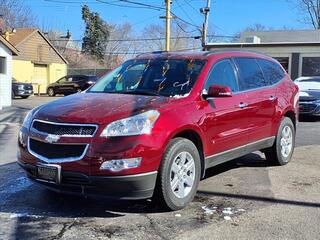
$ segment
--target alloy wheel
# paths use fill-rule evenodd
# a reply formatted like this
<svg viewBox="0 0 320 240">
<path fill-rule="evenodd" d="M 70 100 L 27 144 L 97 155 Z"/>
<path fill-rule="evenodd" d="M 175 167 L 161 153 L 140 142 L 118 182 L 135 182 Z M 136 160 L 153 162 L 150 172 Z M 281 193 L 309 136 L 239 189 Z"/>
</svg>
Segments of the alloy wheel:
<svg viewBox="0 0 320 240">
<path fill-rule="evenodd" d="M 290 154 L 292 150 L 293 146 L 293 135 L 292 130 L 289 126 L 285 126 L 282 131 L 281 134 L 280 144 L 281 146 L 281 153 L 284 158 L 287 158 Z"/>
<path fill-rule="evenodd" d="M 187 152 L 182 152 L 177 155 L 172 163 L 171 169 L 170 172 L 170 181 L 171 189 L 175 196 L 179 198 L 185 198 L 190 192 L 191 191 L 195 181 L 195 163 L 193 158 L 191 154 Z"/>
</svg>

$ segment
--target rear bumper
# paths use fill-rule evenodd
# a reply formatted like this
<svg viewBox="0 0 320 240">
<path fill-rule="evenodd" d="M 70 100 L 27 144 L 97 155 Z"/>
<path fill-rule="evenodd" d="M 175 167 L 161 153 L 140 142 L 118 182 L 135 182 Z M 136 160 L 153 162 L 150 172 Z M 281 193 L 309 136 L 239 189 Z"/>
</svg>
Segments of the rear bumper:
<svg viewBox="0 0 320 240">
<path fill-rule="evenodd" d="M 36 166 L 19 162 L 18 163 L 26 172 L 30 179 L 44 186 L 49 189 L 57 192 L 87 196 L 95 196 L 119 199 L 144 199 L 152 197 L 156 182 L 157 175 L 157 171 L 145 173 L 121 176 L 89 176 L 82 173 L 69 171 L 61 171 L 61 184 L 56 184 L 37 180 L 36 173 Z"/>
</svg>

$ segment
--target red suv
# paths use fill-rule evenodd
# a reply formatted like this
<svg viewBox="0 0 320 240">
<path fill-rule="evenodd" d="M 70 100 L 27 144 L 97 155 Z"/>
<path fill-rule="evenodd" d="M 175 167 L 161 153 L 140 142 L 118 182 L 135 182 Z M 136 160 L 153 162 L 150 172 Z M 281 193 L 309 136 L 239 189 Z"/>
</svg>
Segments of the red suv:
<svg viewBox="0 0 320 240">
<path fill-rule="evenodd" d="M 123 199 L 139 199 L 152 197 L 161 201 L 170 209 L 174 210 L 183 208 L 194 198 L 200 180 L 204 175 L 206 169 L 239 157 L 257 150 L 264 152 L 267 160 L 282 166 L 289 162 L 294 151 L 296 126 L 298 110 L 298 87 L 294 84 L 278 62 L 271 58 L 257 53 L 238 51 L 194 52 L 160 52 L 141 55 L 124 63 L 105 76 L 85 92 L 72 95 L 33 109 L 25 119 L 19 135 L 19 145 L 18 162 L 26 171 L 30 178 L 55 191 L 85 195 L 101 195 Z"/>
</svg>

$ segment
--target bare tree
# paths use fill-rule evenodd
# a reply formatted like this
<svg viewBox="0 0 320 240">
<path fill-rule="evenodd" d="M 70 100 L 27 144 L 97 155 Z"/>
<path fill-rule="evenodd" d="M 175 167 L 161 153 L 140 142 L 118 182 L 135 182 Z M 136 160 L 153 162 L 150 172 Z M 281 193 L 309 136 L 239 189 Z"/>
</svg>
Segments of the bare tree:
<svg viewBox="0 0 320 240">
<path fill-rule="evenodd" d="M 30 27 L 32 27 L 36 26 L 36 19 L 32 12 L 32 11 L 29 7 L 25 5 L 23 0 L 0 0 L 0 16 L 2 17 L 5 27 L 8 28 Z"/>
<path fill-rule="evenodd" d="M 288 0 L 288 2 L 295 4 L 298 10 L 299 10 L 299 14 L 301 22 L 313 26 L 314 29 L 320 29 L 320 0 Z"/>
<path fill-rule="evenodd" d="M 120 25 L 115 24 L 111 26 L 110 38 L 106 45 L 106 53 L 104 58 L 104 62 L 106 67 L 111 68 L 127 59 L 132 58 L 136 53 L 138 49 L 138 46 L 134 40 L 136 39 L 133 33 L 132 25 L 129 23 L 118 24 Z M 132 40 L 134 41 L 126 41 L 128 40 Z"/>
<path fill-rule="evenodd" d="M 172 25 L 171 31 L 171 35 L 170 48 L 171 50 L 198 49 L 201 45 L 200 41 L 193 38 L 192 37 L 187 25 L 182 22 L 175 21 Z M 163 50 L 165 42 L 165 30 L 163 25 L 156 24 L 152 24 L 144 28 L 142 38 L 153 39 L 146 42 L 148 44 L 142 43 L 145 51 L 156 51 Z"/>
</svg>

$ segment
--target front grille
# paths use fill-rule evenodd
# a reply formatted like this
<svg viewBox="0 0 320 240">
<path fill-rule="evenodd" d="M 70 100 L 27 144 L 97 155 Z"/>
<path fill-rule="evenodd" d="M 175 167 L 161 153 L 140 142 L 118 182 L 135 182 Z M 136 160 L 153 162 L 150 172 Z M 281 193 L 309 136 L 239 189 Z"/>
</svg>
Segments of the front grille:
<svg viewBox="0 0 320 240">
<path fill-rule="evenodd" d="M 300 103 L 299 108 L 300 106 L 300 112 L 303 113 L 307 113 L 312 112 L 316 109 L 317 105 L 313 104 L 306 104 Z"/>
<path fill-rule="evenodd" d="M 33 123 L 32 127 L 38 131 L 50 134 L 58 135 L 63 136 L 93 136 L 95 132 L 97 127 L 93 125 L 67 124 L 55 123 L 45 122 L 37 120 L 36 119 Z"/>
<path fill-rule="evenodd" d="M 31 153 L 34 153 L 39 156 L 48 159 L 70 159 L 77 160 L 81 158 L 84 154 L 87 147 L 87 145 L 81 144 L 82 145 L 64 144 L 52 144 L 43 142 L 30 138 L 29 141 L 29 148 L 31 151 Z"/>
<path fill-rule="evenodd" d="M 72 173 L 64 174 L 63 172 L 62 177 L 62 184 L 77 185 L 89 185 L 91 184 L 89 179 L 86 175 L 80 174 L 70 174 Z"/>
</svg>

